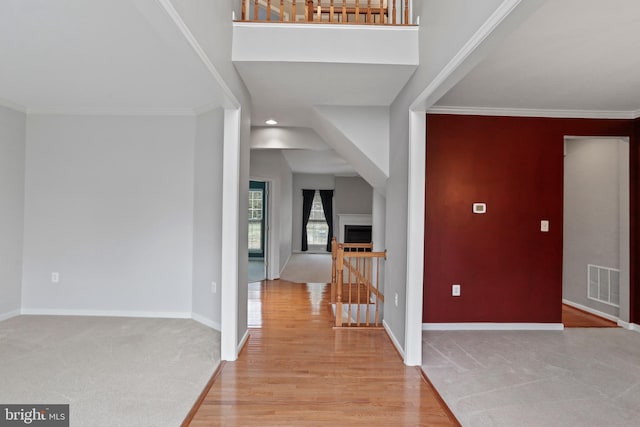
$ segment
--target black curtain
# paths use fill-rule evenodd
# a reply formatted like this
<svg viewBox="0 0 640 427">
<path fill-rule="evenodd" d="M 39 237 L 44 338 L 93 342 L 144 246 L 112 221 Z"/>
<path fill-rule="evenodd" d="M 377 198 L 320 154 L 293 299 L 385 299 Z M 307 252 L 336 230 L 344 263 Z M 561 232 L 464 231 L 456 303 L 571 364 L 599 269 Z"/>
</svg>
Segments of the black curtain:
<svg viewBox="0 0 640 427">
<path fill-rule="evenodd" d="M 332 248 L 333 228 L 333 212 L 332 201 L 334 190 L 319 190 L 320 195 L 322 202 L 323 210 L 328 227 L 328 236 L 326 248 L 327 252 L 331 252 Z"/>
<path fill-rule="evenodd" d="M 307 190 L 303 189 L 302 192 L 303 192 L 302 227 L 302 234 L 301 251 L 307 251 L 308 249 L 307 233 L 306 229 L 309 219 L 312 208 L 314 195 L 315 195 L 315 190 Z"/>
</svg>

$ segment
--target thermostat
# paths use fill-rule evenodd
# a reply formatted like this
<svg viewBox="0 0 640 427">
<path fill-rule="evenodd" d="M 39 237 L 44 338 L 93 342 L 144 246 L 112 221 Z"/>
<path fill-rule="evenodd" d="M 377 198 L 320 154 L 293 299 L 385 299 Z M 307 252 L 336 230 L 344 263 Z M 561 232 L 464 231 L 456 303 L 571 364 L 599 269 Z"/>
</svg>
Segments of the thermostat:
<svg viewBox="0 0 640 427">
<path fill-rule="evenodd" d="M 486 203 L 473 203 L 473 208 L 472 210 L 474 214 L 485 214 L 486 212 Z"/>
</svg>

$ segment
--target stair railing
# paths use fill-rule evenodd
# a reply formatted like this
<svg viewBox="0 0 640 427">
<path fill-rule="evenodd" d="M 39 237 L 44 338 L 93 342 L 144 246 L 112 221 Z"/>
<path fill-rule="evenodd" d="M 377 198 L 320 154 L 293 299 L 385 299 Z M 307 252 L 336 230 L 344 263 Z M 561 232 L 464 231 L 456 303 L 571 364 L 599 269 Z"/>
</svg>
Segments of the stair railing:
<svg viewBox="0 0 640 427">
<path fill-rule="evenodd" d="M 332 244 L 332 268 L 331 303 L 335 304 L 335 327 L 381 327 L 382 313 L 381 307 L 384 301 L 384 295 L 380 288 L 381 282 L 381 264 L 386 258 L 386 252 L 373 252 L 371 243 L 337 243 L 334 237 Z"/>
</svg>

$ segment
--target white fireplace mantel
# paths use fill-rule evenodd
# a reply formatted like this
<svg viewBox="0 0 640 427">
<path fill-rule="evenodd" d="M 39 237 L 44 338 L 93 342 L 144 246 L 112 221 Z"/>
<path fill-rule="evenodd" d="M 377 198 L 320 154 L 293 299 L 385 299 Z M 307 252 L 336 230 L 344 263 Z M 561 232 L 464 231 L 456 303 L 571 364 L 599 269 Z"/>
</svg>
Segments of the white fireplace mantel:
<svg viewBox="0 0 640 427">
<path fill-rule="evenodd" d="M 344 229 L 345 225 L 372 225 L 372 215 L 368 214 L 337 214 L 339 220 L 338 223 L 339 227 L 338 232 L 338 243 L 344 243 Z"/>
</svg>

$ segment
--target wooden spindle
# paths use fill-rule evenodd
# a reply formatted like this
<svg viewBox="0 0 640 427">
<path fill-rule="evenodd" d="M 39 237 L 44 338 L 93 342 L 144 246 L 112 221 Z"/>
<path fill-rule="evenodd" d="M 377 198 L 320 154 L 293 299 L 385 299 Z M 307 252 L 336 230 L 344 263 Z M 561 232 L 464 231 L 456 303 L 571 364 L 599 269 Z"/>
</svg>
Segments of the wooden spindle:
<svg viewBox="0 0 640 427">
<path fill-rule="evenodd" d="M 329 17 L 329 22 L 333 22 L 334 20 L 334 0 L 330 0 Z"/>
<path fill-rule="evenodd" d="M 379 0 L 379 22 L 380 24 L 384 24 L 384 9 L 383 4 L 384 6 L 384 2 L 383 0 Z"/>
<path fill-rule="evenodd" d="M 284 0 L 280 0 L 280 10 L 279 8 L 280 20 L 282 22 L 284 22 Z"/>
<path fill-rule="evenodd" d="M 397 11 L 396 10 L 396 0 L 392 0 L 393 2 L 392 19 L 393 26 L 394 25 L 396 25 L 396 15 Z"/>
<path fill-rule="evenodd" d="M 242 6 L 241 15 L 242 21 L 245 21 L 246 19 L 246 2 L 249 0 L 242 0 Z"/>
<path fill-rule="evenodd" d="M 271 20 L 271 0 L 267 0 L 267 5 L 266 20 L 269 21 Z"/>
<path fill-rule="evenodd" d="M 343 0 L 342 13 L 342 23 L 347 23 L 348 21 L 347 17 L 346 0 Z"/>
<path fill-rule="evenodd" d="M 254 21 L 257 21 L 258 19 L 258 0 L 255 0 L 254 3 Z"/>
<path fill-rule="evenodd" d="M 322 1 L 320 0 L 318 0 L 317 13 L 317 18 L 318 22 L 322 22 Z"/>
<path fill-rule="evenodd" d="M 360 8 L 359 5 L 359 0 L 355 0 L 355 22 L 358 23 L 359 21 Z"/>
<path fill-rule="evenodd" d="M 371 16 L 372 18 L 371 9 L 371 0 L 368 0 L 367 3 L 367 10 L 366 21 L 367 23 L 371 23 Z"/>
<path fill-rule="evenodd" d="M 403 24 L 407 25 L 410 23 L 409 18 L 409 0 L 405 0 L 404 20 Z"/>
<path fill-rule="evenodd" d="M 296 13 L 296 0 L 292 0 L 292 8 L 291 12 L 290 21 L 296 22 L 295 21 L 297 20 Z"/>
</svg>

